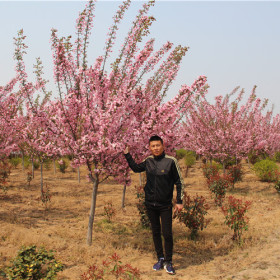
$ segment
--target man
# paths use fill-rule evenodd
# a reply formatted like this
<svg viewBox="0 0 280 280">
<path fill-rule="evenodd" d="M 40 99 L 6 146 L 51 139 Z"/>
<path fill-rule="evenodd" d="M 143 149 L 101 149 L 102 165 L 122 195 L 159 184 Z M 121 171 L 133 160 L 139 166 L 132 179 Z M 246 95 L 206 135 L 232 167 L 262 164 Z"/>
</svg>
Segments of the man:
<svg viewBox="0 0 280 280">
<path fill-rule="evenodd" d="M 182 201 L 183 191 L 184 185 L 179 166 L 176 159 L 165 154 L 163 141 L 159 136 L 155 135 L 149 139 L 149 148 L 152 155 L 147 158 L 140 164 L 136 164 L 129 152 L 129 148 L 127 147 L 124 152 L 126 158 L 131 169 L 137 173 L 146 171 L 146 175 L 147 181 L 144 189 L 145 193 L 145 203 L 151 224 L 154 244 L 158 259 L 158 262 L 153 267 L 155 271 L 165 268 L 168 274 L 175 274 L 175 270 L 172 263 L 173 246 L 172 225 L 172 204 L 174 185 L 176 185 L 177 195 L 176 200 L 176 204 L 174 208 L 174 213 L 182 210 L 183 206 Z M 163 234 L 164 240 L 165 255 L 164 257 L 161 235 L 161 229 Z"/>
</svg>

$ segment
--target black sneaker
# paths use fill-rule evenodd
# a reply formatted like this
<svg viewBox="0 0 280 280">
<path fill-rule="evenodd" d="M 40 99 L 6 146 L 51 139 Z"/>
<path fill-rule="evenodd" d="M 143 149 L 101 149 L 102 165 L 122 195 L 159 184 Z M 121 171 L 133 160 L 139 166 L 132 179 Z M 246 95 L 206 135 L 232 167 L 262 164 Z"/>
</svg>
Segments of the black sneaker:
<svg viewBox="0 0 280 280">
<path fill-rule="evenodd" d="M 164 266 L 165 269 L 168 274 L 170 274 L 174 275 L 175 274 L 175 270 L 173 266 L 172 262 L 166 262 Z"/>
<path fill-rule="evenodd" d="M 154 264 L 153 269 L 153 270 L 157 271 L 163 269 L 164 265 L 164 258 L 160 258 L 156 264 Z"/>
</svg>

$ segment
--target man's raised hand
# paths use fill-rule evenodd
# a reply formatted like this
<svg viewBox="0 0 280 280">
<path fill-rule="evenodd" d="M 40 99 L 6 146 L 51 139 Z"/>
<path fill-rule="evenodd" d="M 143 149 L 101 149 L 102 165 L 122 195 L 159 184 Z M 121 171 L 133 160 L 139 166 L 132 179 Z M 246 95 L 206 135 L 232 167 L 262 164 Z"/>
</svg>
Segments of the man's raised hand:
<svg viewBox="0 0 280 280">
<path fill-rule="evenodd" d="M 124 154 L 128 154 L 130 149 L 129 148 L 127 145 L 124 151 Z"/>
</svg>

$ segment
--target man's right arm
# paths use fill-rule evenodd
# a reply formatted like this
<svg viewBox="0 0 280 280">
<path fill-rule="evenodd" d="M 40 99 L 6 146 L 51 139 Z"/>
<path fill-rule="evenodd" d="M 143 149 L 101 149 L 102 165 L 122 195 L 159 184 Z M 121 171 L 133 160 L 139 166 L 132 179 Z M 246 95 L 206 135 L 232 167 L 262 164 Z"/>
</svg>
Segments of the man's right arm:
<svg viewBox="0 0 280 280">
<path fill-rule="evenodd" d="M 138 164 L 135 162 L 130 153 L 125 153 L 124 155 L 129 165 L 129 166 L 134 172 L 139 173 L 145 171 L 146 161 L 141 162 L 143 163 Z"/>
</svg>

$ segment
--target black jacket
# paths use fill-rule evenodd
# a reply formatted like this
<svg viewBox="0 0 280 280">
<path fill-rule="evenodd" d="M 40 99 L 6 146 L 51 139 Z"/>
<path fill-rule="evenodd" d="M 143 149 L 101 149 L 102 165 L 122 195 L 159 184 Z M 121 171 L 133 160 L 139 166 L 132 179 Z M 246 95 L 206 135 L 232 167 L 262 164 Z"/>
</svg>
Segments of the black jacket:
<svg viewBox="0 0 280 280">
<path fill-rule="evenodd" d="M 184 185 L 179 166 L 177 161 L 174 157 L 168 156 L 164 153 L 159 156 L 150 156 L 145 159 L 141 164 L 136 164 L 132 157 L 128 152 L 125 156 L 131 169 L 135 172 L 139 173 L 145 171 L 147 179 L 146 184 L 144 189 L 145 193 L 145 200 L 146 204 L 150 205 L 159 206 L 167 205 L 172 203 L 174 185 L 176 185 L 177 195 L 177 204 L 182 204 L 182 201 Z"/>
</svg>

